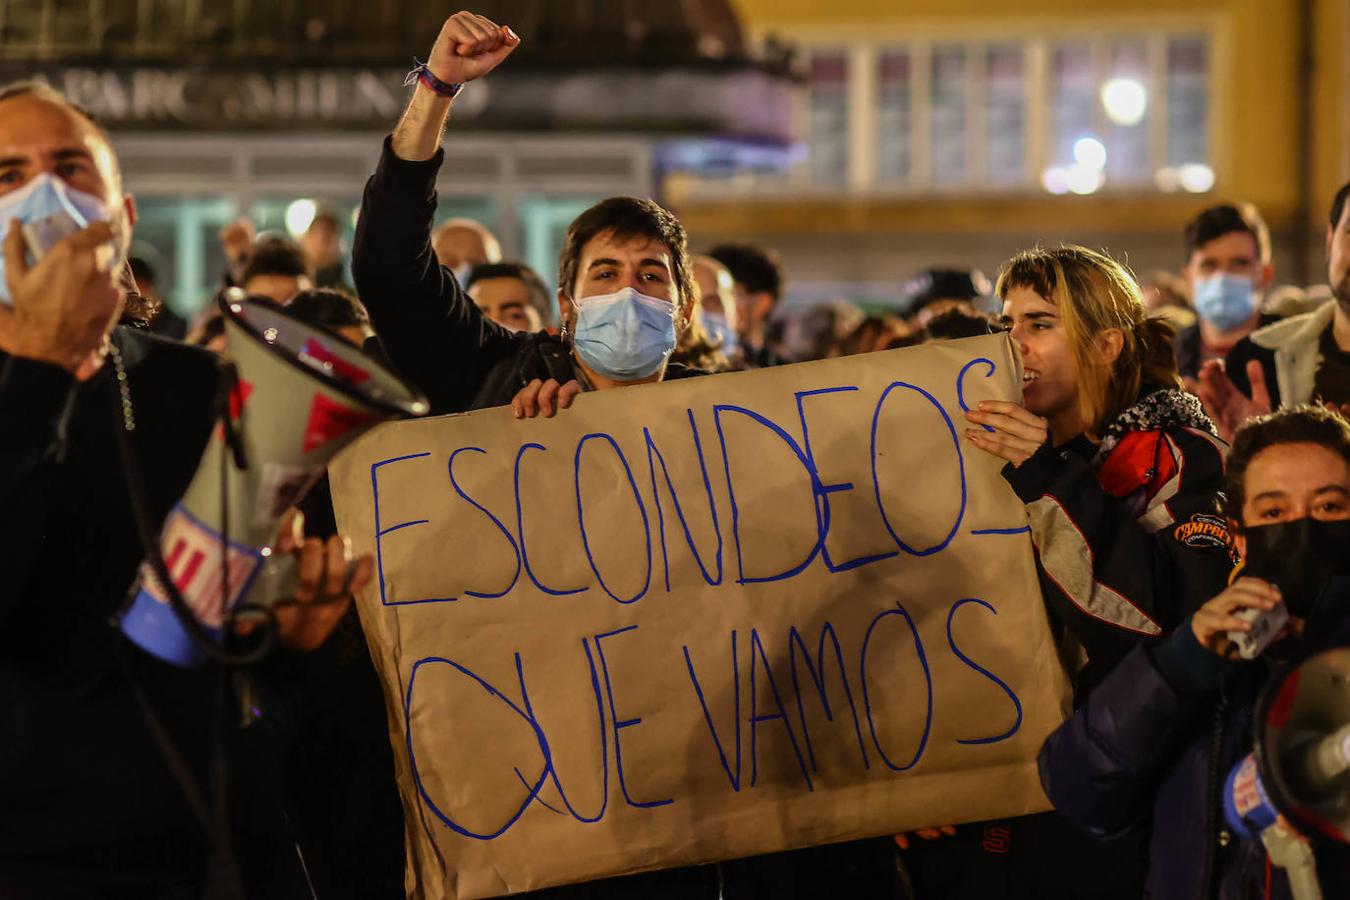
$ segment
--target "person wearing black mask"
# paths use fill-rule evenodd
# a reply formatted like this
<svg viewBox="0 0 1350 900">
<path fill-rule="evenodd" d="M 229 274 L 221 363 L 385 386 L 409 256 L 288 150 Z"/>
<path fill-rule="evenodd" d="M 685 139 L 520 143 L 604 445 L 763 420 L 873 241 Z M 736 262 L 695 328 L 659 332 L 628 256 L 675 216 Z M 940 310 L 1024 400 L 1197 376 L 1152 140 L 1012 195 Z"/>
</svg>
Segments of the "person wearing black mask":
<svg viewBox="0 0 1350 900">
<path fill-rule="evenodd" d="M 1134 649 L 1043 747 L 1039 759 L 1042 783 L 1058 810 L 1096 837 L 1105 839 L 1144 827 L 1152 826 L 1149 896 L 1156 900 L 1290 896 L 1283 870 L 1269 868 L 1262 844 L 1237 839 L 1224 825 L 1219 787 L 1232 767 L 1251 750 L 1253 708 L 1277 661 L 1322 647 L 1350 645 L 1350 425 L 1337 412 L 1303 405 L 1254 419 L 1238 431 L 1229 461 L 1224 504 L 1236 550 L 1244 562 L 1231 584 L 1159 643 Z M 1235 637 L 1254 631 L 1253 616 L 1273 612 L 1283 604 L 1290 621 L 1260 657 L 1250 661 L 1239 659 Z M 1350 851 L 1330 848 L 1317 854 L 1321 884 L 1345 890 L 1350 884 Z M 1220 534 L 1193 530 L 1188 540 L 1222 540 Z"/>
</svg>

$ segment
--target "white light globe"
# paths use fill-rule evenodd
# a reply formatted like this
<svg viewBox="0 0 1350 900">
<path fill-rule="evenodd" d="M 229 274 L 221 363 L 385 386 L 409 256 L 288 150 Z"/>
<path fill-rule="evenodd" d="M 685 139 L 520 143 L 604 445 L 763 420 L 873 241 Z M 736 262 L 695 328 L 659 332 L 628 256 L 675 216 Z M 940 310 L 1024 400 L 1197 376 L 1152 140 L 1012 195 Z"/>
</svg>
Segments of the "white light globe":
<svg viewBox="0 0 1350 900">
<path fill-rule="evenodd" d="M 1170 167 L 1163 167 L 1156 171 L 1154 179 L 1156 187 L 1161 191 L 1171 193 L 1178 191 L 1181 186 L 1180 174 L 1177 169 Z"/>
<path fill-rule="evenodd" d="M 1100 170 L 1105 166 L 1107 155 L 1106 149 L 1102 142 L 1092 137 L 1084 137 L 1077 140 L 1072 148 L 1075 161 L 1081 166 L 1090 169 Z"/>
<path fill-rule="evenodd" d="M 1215 174 L 1209 166 L 1202 164 L 1189 164 L 1181 167 L 1179 174 L 1180 184 L 1187 192 L 1196 193 L 1205 193 L 1213 188 L 1215 181 Z"/>
<path fill-rule="evenodd" d="M 1147 109 L 1147 90 L 1141 82 L 1132 78 L 1114 78 L 1104 84 L 1101 91 L 1101 99 L 1106 112 L 1111 121 L 1122 126 L 1132 126 L 1138 124 L 1143 118 Z"/>
<path fill-rule="evenodd" d="M 317 203 L 311 199 L 299 199 L 290 203 L 285 210 L 284 218 L 287 231 L 294 236 L 299 236 L 307 230 L 315 218 L 317 211 Z"/>
<path fill-rule="evenodd" d="M 1053 194 L 1060 195 L 1068 193 L 1069 185 L 1066 170 L 1061 167 L 1048 167 L 1042 174 L 1042 184 L 1045 190 Z"/>
<path fill-rule="evenodd" d="M 1080 163 L 1067 171 L 1067 180 L 1069 188 L 1074 194 L 1085 195 L 1093 193 L 1101 187 L 1104 181 L 1104 177 L 1100 167 L 1089 166 Z"/>
</svg>

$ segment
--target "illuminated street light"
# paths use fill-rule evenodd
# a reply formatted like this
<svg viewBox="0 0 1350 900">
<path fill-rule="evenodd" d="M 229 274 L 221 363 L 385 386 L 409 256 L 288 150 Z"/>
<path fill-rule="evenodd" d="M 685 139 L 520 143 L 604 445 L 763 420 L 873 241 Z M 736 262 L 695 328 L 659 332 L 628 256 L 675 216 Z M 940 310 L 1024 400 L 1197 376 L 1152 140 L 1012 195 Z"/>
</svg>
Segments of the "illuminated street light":
<svg viewBox="0 0 1350 900">
<path fill-rule="evenodd" d="M 1104 183 L 1103 171 L 1099 168 L 1079 163 L 1068 167 L 1049 167 L 1042 173 L 1042 185 L 1046 191 L 1058 195 L 1072 193 L 1083 195 L 1094 193 L 1101 188 Z"/>
<path fill-rule="evenodd" d="M 1180 185 L 1188 192 L 1195 193 L 1205 193 L 1213 188 L 1215 181 L 1215 174 L 1209 166 L 1202 164 L 1189 164 L 1181 167 L 1179 174 Z"/>
<path fill-rule="evenodd" d="M 1170 167 L 1163 167 L 1156 171 L 1154 179 L 1156 187 L 1162 192 L 1171 193 L 1178 191 L 1181 187 L 1181 182 L 1180 175 L 1177 169 Z"/>
<path fill-rule="evenodd" d="M 308 230 L 317 213 L 317 203 L 311 199 L 299 199 L 290 203 L 285 210 L 284 218 L 287 231 L 294 236 L 299 236 Z"/>
<path fill-rule="evenodd" d="M 1114 78 L 1104 84 L 1101 91 L 1102 102 L 1108 116 L 1112 122 L 1122 126 L 1133 126 L 1142 121 L 1147 108 L 1147 90 L 1141 82 L 1132 78 Z"/>
<path fill-rule="evenodd" d="M 1042 173 L 1042 184 L 1046 191 L 1058 195 L 1069 193 L 1069 185 L 1066 170 L 1062 167 L 1049 167 Z"/>
<path fill-rule="evenodd" d="M 1068 186 L 1073 193 L 1083 195 L 1094 193 L 1102 186 L 1104 179 L 1101 167 L 1087 166 L 1081 163 L 1068 169 L 1067 174 Z"/>
<path fill-rule="evenodd" d="M 1100 170 L 1105 166 L 1107 155 L 1106 147 L 1097 139 L 1090 137 L 1084 137 L 1077 140 L 1072 148 L 1075 161 L 1081 166 L 1090 170 Z"/>
</svg>

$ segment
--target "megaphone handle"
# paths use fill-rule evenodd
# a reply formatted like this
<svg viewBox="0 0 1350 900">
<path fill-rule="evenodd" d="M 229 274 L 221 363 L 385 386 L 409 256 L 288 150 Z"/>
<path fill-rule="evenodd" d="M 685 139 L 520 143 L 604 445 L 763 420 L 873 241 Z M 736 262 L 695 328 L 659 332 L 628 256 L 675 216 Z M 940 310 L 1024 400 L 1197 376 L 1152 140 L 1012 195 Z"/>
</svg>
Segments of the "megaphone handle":
<svg viewBox="0 0 1350 900">
<path fill-rule="evenodd" d="M 1273 863 L 1286 871 L 1294 900 L 1322 900 L 1323 896 L 1317 875 L 1314 855 L 1311 844 L 1294 836 L 1277 822 L 1262 832 L 1262 840 Z"/>
<path fill-rule="evenodd" d="M 235 467 L 241 471 L 248 469 L 248 462 L 239 428 L 234 417 L 240 413 L 234 407 L 236 396 L 241 384 L 237 367 L 232 362 L 222 361 L 219 364 L 221 375 L 220 384 L 216 401 L 217 414 L 225 443 L 233 457 Z"/>
</svg>

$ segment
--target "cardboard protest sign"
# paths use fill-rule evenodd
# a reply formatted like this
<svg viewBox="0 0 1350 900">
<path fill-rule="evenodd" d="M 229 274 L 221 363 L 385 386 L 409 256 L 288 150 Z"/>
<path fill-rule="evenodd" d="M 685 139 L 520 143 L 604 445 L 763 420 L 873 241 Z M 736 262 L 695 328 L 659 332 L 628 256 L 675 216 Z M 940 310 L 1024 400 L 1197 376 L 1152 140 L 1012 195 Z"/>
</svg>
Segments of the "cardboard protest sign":
<svg viewBox="0 0 1350 900">
<path fill-rule="evenodd" d="M 419 897 L 483 897 L 624 873 L 1048 809 L 1034 766 L 1041 740 L 1065 717 L 1069 692 L 1047 629 L 1023 507 L 998 473 L 1002 463 L 965 440 L 964 404 L 1020 397 L 1020 360 L 1002 335 L 829 361 L 586 394 L 554 419 L 514 420 L 508 408 L 381 426 L 349 449 L 330 469 L 339 524 L 359 550 L 377 555 L 377 580 L 357 601 L 384 687 L 406 820 L 410 892 Z"/>
</svg>

